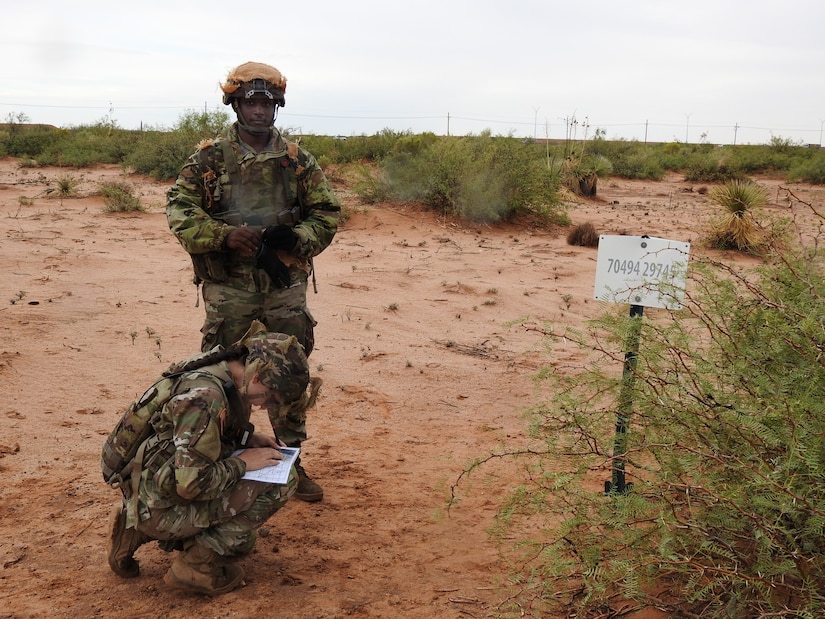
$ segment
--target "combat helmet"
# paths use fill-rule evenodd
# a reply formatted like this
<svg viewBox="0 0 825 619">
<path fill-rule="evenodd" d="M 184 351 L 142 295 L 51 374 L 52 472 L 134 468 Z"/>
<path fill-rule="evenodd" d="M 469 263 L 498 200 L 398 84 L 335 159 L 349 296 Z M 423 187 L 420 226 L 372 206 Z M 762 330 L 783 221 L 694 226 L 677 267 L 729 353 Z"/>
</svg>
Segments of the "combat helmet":
<svg viewBox="0 0 825 619">
<path fill-rule="evenodd" d="M 263 95 L 274 101 L 278 107 L 285 107 L 285 92 L 287 79 L 279 70 L 267 64 L 255 62 L 245 62 L 229 72 L 224 83 L 220 86 L 223 92 L 223 103 L 227 105 L 234 104 L 235 99 L 248 99 L 255 95 Z"/>
<path fill-rule="evenodd" d="M 249 349 L 245 360 L 244 385 L 248 384 L 253 375 L 257 373 L 262 383 L 280 394 L 285 405 L 298 400 L 305 393 L 310 380 L 308 360 L 296 337 L 282 333 L 262 332 L 245 338 L 243 344 Z"/>
</svg>

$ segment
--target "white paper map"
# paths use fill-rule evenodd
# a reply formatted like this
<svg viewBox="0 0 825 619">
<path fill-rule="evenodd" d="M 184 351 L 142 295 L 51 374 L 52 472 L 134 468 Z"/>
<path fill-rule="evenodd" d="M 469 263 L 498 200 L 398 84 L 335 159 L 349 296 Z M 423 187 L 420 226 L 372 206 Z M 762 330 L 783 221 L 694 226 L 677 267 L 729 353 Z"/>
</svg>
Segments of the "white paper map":
<svg viewBox="0 0 825 619">
<path fill-rule="evenodd" d="M 290 471 L 296 460 L 300 452 L 300 448 L 280 447 L 283 458 L 278 464 L 253 471 L 247 471 L 241 479 L 257 481 L 274 484 L 286 484 L 288 480 Z M 234 455 L 242 452 L 244 450 L 238 450 Z"/>
</svg>

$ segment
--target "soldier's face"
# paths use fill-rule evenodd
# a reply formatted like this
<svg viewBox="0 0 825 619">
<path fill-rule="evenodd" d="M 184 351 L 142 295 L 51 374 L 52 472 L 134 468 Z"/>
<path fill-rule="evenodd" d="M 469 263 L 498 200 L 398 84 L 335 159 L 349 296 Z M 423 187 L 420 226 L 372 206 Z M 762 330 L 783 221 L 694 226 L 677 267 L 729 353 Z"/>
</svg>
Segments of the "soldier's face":
<svg viewBox="0 0 825 619">
<path fill-rule="evenodd" d="M 274 101 L 266 97 L 253 96 L 251 99 L 244 99 L 240 101 L 239 108 L 246 124 L 252 127 L 256 127 L 267 128 L 272 126 L 274 122 L 275 108 L 276 107 Z"/>
<path fill-rule="evenodd" d="M 280 393 L 264 384 L 260 379 L 259 375 L 255 374 L 252 378 L 246 389 L 246 397 L 249 402 L 254 405 L 263 408 L 273 407 L 283 403 L 283 398 Z"/>
</svg>

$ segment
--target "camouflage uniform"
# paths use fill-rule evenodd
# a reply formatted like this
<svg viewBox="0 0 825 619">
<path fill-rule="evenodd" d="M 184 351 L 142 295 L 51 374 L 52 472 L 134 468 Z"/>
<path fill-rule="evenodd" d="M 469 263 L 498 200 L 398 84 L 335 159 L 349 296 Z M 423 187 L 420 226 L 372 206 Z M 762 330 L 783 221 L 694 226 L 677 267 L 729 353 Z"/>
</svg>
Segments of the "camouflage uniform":
<svg viewBox="0 0 825 619">
<path fill-rule="evenodd" d="M 244 460 L 233 455 L 255 433 L 250 421 L 251 398 L 262 396 L 280 402 L 282 406 L 311 406 L 309 366 L 301 346 L 294 336 L 266 331 L 264 325 L 256 320 L 238 343 L 226 350 L 221 347 L 172 365 L 140 399 L 130 405 L 103 445 L 100 464 L 105 482 L 122 491 L 122 500 L 112 514 L 108 562 L 113 572 L 124 578 L 135 578 L 141 573 L 134 553 L 150 540 L 158 540 L 163 550 L 180 550 L 163 579 L 172 588 L 211 595 L 225 593 L 243 584 L 244 569 L 228 560 L 249 552 L 255 544 L 257 529 L 295 493 L 299 482 L 296 468 L 291 468 L 285 485 L 243 480 L 247 466 Z M 272 448 L 272 441 L 256 438 L 250 445 Z"/>
<path fill-rule="evenodd" d="M 171 397 L 161 410 L 160 417 L 154 424 L 155 434 L 147 440 L 131 484 L 124 488 L 126 499 L 126 527 L 134 527 L 153 540 L 192 540 L 222 556 L 233 556 L 247 553 L 254 544 L 257 529 L 288 500 L 295 490 L 297 477 L 293 468 L 287 486 L 241 480 L 246 470 L 245 462 L 231 455 L 241 446 L 240 437 L 250 418 L 251 407 L 227 389 L 232 380 L 225 362 L 186 373 L 177 378 Z"/>
<path fill-rule="evenodd" d="M 312 260 L 330 244 L 336 232 L 340 205 L 315 159 L 296 144 L 286 141 L 273 126 L 268 147 L 256 154 L 239 139 L 237 121 L 219 138 L 201 144 L 184 166 L 176 182 L 168 191 L 167 218 L 171 230 L 192 258 L 197 283 L 201 283 L 206 315 L 203 327 L 202 351 L 219 344 L 226 346 L 240 338 L 254 319 L 261 320 L 269 330 L 295 335 L 309 357 L 314 345 L 314 320 L 306 305 L 307 282 L 312 268 Z M 282 283 L 274 280 L 265 270 L 258 268 L 256 259 L 226 250 L 225 240 L 234 227 L 244 225 L 266 227 L 280 224 L 290 224 L 299 240 L 291 252 L 278 251 L 277 256 L 287 270 L 287 281 Z M 279 438 L 288 445 L 299 445 L 306 437 L 305 410 L 284 416 L 271 411 L 270 418 Z"/>
</svg>

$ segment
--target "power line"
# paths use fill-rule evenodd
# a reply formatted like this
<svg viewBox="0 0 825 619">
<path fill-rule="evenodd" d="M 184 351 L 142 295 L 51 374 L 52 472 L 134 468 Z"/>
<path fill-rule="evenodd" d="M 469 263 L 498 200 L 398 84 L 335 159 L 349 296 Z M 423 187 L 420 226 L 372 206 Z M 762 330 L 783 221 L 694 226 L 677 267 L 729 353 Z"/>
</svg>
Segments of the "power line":
<svg viewBox="0 0 825 619">
<path fill-rule="evenodd" d="M 197 109 L 191 106 L 111 106 L 113 105 L 99 106 L 61 105 L 38 104 L 20 103 L 10 103 L 0 102 L 0 106 L 19 107 L 49 108 L 56 109 L 103 109 L 108 110 L 113 108 L 119 110 L 141 110 L 164 109 Z"/>
<path fill-rule="evenodd" d="M 412 121 L 449 119 L 491 125 L 503 125 L 535 128 L 535 121 L 522 121 L 475 117 L 471 116 L 457 116 L 452 114 L 438 115 L 382 115 L 378 116 L 368 115 L 317 114 L 295 113 L 289 112 L 290 118 L 377 121 Z M 0 106 L 15 108 L 61 109 L 118 111 L 163 110 L 200 110 L 202 106 L 172 105 L 146 106 L 123 106 L 110 104 L 98 106 L 88 105 L 60 105 L 36 103 L 18 103 L 0 102 Z M 692 128 L 696 131 L 705 131 L 713 129 L 728 129 L 733 131 L 735 136 L 740 130 L 746 130 L 776 133 L 821 134 L 823 128 L 778 128 L 742 125 L 737 122 L 729 124 L 707 124 L 701 123 Z M 685 123 L 660 123 L 645 121 L 636 122 L 594 123 L 588 121 L 589 126 L 595 129 L 614 130 L 634 127 L 646 130 L 650 127 L 673 129 L 685 129 Z"/>
<path fill-rule="evenodd" d="M 374 120 L 441 120 L 446 117 L 442 115 L 438 116 L 359 116 L 337 115 L 326 115 L 290 113 L 289 116 L 292 117 L 321 118 L 338 119 Z"/>
</svg>

